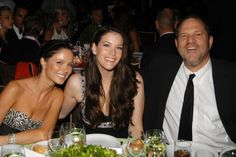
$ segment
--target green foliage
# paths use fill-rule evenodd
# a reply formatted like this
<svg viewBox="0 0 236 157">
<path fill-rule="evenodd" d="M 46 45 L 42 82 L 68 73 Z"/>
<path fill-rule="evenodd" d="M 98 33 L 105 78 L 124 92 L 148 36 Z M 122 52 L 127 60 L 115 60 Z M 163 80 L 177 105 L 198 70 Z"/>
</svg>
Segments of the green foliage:
<svg viewBox="0 0 236 157">
<path fill-rule="evenodd" d="M 49 155 L 52 157 L 122 157 L 121 155 L 117 154 L 118 153 L 114 150 L 105 148 L 100 146 L 92 145 L 73 145 L 67 148 L 64 148 L 57 151 L 53 154 Z"/>
</svg>

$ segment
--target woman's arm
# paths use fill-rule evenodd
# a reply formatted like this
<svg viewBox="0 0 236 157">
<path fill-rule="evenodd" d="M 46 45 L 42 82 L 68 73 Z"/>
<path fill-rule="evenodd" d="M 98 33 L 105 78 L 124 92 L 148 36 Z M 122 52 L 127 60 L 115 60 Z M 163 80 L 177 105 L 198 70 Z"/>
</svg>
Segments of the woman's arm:
<svg viewBox="0 0 236 157">
<path fill-rule="evenodd" d="M 64 100 L 61 111 L 59 117 L 60 119 L 64 118 L 71 112 L 78 102 L 81 102 L 82 93 L 81 88 L 82 90 L 81 79 L 81 75 L 78 73 L 74 73 L 76 74 L 72 74 L 68 80 L 64 89 Z"/>
<path fill-rule="evenodd" d="M 135 136 L 138 136 L 140 133 L 140 131 L 143 131 L 143 125 L 142 120 L 144 108 L 144 85 L 143 80 L 141 75 L 137 72 L 136 75 L 137 80 L 141 83 L 137 83 L 138 87 L 138 92 L 136 96 L 134 98 L 134 109 L 132 117 L 131 117 L 133 125 L 131 124 L 129 124 L 129 132 L 133 132 L 131 133 Z"/>
<path fill-rule="evenodd" d="M 63 91 L 60 89 L 56 89 L 53 94 L 53 98 L 51 100 L 51 105 L 44 119 L 41 127 L 37 129 L 29 130 L 21 132 L 15 134 L 15 142 L 19 144 L 28 144 L 40 141 L 49 139 L 50 138 L 58 118 L 59 113 L 62 105 L 63 99 Z M 0 144 L 7 144 L 8 142 L 8 135 L 4 136 L 0 136 Z"/>
</svg>

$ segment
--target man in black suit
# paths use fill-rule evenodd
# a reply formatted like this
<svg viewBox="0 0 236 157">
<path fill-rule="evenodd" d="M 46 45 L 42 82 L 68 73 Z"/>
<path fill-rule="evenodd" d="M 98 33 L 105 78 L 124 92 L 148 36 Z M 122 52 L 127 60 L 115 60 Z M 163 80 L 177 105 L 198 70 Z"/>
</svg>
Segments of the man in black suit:
<svg viewBox="0 0 236 157">
<path fill-rule="evenodd" d="M 19 5 L 17 4 L 14 9 L 14 21 L 13 28 L 8 30 L 6 34 L 6 39 L 8 43 L 14 43 L 16 41 L 20 40 L 23 36 L 23 26 L 24 28 L 23 22 L 24 18 L 28 13 L 29 11 L 27 7 L 22 5 Z"/>
<path fill-rule="evenodd" d="M 41 34 L 43 30 L 43 22 L 41 16 L 36 14 L 37 15 L 27 15 L 24 20 L 24 31 L 23 38 L 13 43 L 6 45 L 8 46 L 3 47 L 0 59 L 8 64 L 12 65 L 16 65 L 19 61 L 23 61 L 32 62 L 37 65 L 39 65 L 40 55 L 40 50 L 41 48 L 40 43 L 38 39 Z"/>
<path fill-rule="evenodd" d="M 175 15 L 173 10 L 169 8 L 165 7 L 167 8 L 163 8 L 159 13 L 158 11 L 155 22 L 156 28 L 159 34 L 159 38 L 157 42 L 153 45 L 144 48 L 144 53 L 142 57 L 141 65 L 141 68 L 149 64 L 154 56 L 159 53 L 161 52 L 178 54 L 175 44 L 175 33 L 174 33 L 176 21 L 176 15 Z"/>
<path fill-rule="evenodd" d="M 236 64 L 224 61 L 216 60 L 210 57 L 210 49 L 213 43 L 213 38 L 210 34 L 208 26 L 202 19 L 197 16 L 190 15 L 180 22 L 176 30 L 176 46 L 180 55 L 161 53 L 154 58 L 147 68 L 141 70 L 145 85 L 145 103 L 144 118 L 143 116 L 145 130 L 155 128 L 163 129 L 169 143 L 173 143 L 178 137 L 180 120 L 184 94 L 189 74 L 196 74 L 193 79 L 194 89 L 194 101 L 192 127 L 192 141 L 207 144 L 215 148 L 219 151 L 226 146 L 235 146 L 236 140 L 236 118 L 235 114 L 236 108 L 236 99 L 235 95 L 236 83 Z"/>
</svg>

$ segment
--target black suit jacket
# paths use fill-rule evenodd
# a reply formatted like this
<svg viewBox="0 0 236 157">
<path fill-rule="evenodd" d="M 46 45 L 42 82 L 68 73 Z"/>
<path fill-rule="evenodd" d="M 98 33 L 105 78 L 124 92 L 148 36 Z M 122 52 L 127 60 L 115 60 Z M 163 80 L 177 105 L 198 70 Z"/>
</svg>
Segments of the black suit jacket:
<svg viewBox="0 0 236 157">
<path fill-rule="evenodd" d="M 173 82 L 180 66 L 183 60 L 177 55 L 170 55 L 172 54 L 165 55 L 161 54 L 156 56 L 150 64 L 149 67 L 145 67 L 145 69 L 140 69 L 143 76 L 145 87 L 145 106 L 143 120 L 144 128 L 145 130 L 154 128 L 158 128 L 162 129 L 164 117 L 165 108 L 168 96 Z M 216 101 L 219 114 L 224 127 L 227 133 L 233 142 L 236 143 L 236 118 L 235 114 L 236 108 L 236 64 L 224 61 L 217 60 L 212 58 L 212 70 Z"/>
<path fill-rule="evenodd" d="M 14 29 L 12 28 L 13 29 L 9 29 L 6 33 L 6 39 L 9 45 L 10 44 L 15 43 L 15 42 L 19 40 L 19 39 Z"/>
<path fill-rule="evenodd" d="M 169 33 L 167 34 L 163 34 L 163 35 L 159 37 L 158 42 L 153 45 L 150 46 L 144 49 L 144 53 L 142 57 L 141 66 L 142 67 L 147 66 L 151 61 L 154 56 L 160 53 L 174 54 L 178 54 L 175 43 L 175 34 L 173 33 Z"/>
</svg>

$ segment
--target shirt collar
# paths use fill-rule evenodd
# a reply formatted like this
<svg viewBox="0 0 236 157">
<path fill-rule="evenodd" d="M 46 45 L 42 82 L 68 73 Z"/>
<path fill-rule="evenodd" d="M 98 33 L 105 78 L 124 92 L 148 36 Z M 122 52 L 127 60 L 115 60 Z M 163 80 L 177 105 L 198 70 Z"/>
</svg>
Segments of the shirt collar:
<svg viewBox="0 0 236 157">
<path fill-rule="evenodd" d="M 174 32 L 166 32 L 160 35 L 160 37 L 161 37 L 167 34 L 174 34 Z"/>
<path fill-rule="evenodd" d="M 198 77 L 200 77 L 206 73 L 206 72 L 212 68 L 211 62 L 210 58 L 207 63 L 208 64 L 205 64 L 202 68 L 195 72 L 194 73 L 189 70 L 184 64 L 184 63 L 183 61 L 181 66 L 183 69 L 184 73 L 186 77 L 187 78 L 188 78 L 190 74 L 194 74 Z"/>
</svg>

